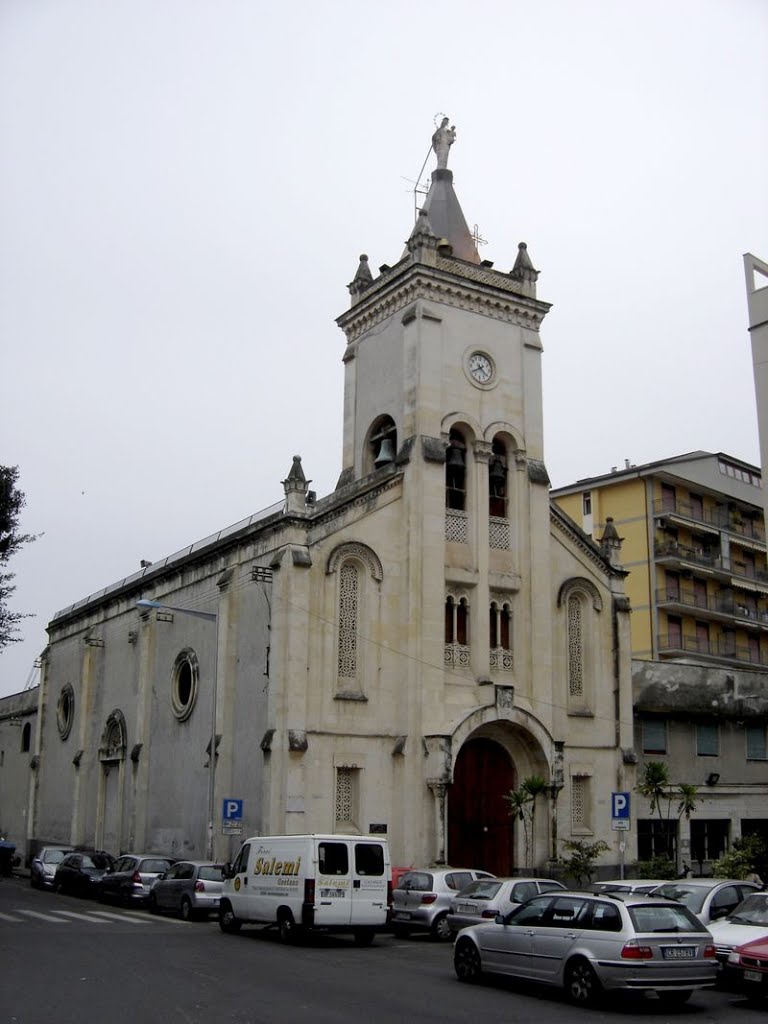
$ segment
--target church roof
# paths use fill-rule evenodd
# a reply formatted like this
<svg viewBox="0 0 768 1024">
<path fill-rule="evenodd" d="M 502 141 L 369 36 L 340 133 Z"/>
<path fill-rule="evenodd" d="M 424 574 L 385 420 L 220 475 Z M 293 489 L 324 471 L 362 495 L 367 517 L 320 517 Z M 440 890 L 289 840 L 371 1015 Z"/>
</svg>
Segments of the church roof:
<svg viewBox="0 0 768 1024">
<path fill-rule="evenodd" d="M 477 264 L 481 262 L 473 236 L 469 229 L 457 196 L 453 187 L 453 173 L 446 168 L 438 168 L 432 172 L 432 183 L 422 209 L 427 214 L 429 225 L 437 239 L 445 239 L 452 247 L 454 257 Z"/>
</svg>

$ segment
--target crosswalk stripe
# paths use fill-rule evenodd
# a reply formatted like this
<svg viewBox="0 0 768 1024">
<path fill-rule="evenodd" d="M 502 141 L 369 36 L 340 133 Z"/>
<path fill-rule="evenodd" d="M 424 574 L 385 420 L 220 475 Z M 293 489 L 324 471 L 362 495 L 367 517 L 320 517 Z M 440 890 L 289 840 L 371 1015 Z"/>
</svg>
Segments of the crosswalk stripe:
<svg viewBox="0 0 768 1024">
<path fill-rule="evenodd" d="M 104 911 L 91 911 L 91 916 L 98 918 L 106 918 L 110 920 L 114 920 L 120 922 L 126 922 L 137 925 L 144 923 L 144 919 L 133 918 L 124 914 L 123 915 L 111 913 Z"/>
<path fill-rule="evenodd" d="M 56 911 L 56 913 L 67 917 L 85 921 L 92 923 L 109 923 L 92 915 L 79 913 L 68 911 Z"/>
<path fill-rule="evenodd" d="M 21 923 L 21 919 L 4 913 L 0 913 L 0 919 L 13 923 Z"/>
<path fill-rule="evenodd" d="M 19 908 L 15 908 L 16 912 L 50 922 L 55 923 L 67 923 L 61 919 L 61 918 L 35 911 Z"/>
</svg>

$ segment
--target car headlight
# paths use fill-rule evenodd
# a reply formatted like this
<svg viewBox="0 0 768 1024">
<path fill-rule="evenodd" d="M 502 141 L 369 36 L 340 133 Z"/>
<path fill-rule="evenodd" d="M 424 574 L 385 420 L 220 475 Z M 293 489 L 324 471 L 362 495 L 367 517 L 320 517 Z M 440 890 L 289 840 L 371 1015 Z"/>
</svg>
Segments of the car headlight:
<svg viewBox="0 0 768 1024">
<path fill-rule="evenodd" d="M 740 955 L 735 949 L 731 949 L 728 955 L 728 964 L 738 964 L 740 961 Z"/>
</svg>

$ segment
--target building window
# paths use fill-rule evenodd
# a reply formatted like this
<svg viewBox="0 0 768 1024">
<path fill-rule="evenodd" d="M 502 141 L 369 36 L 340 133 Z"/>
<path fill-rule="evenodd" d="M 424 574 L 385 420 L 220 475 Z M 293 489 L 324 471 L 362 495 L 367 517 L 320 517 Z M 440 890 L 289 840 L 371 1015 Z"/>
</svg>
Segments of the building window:
<svg viewBox="0 0 768 1024">
<path fill-rule="evenodd" d="M 184 721 L 189 718 L 195 705 L 198 691 L 199 671 L 198 661 L 195 652 L 190 649 L 184 649 L 177 657 L 173 666 L 171 692 L 172 709 L 175 716 L 179 721 Z"/>
<path fill-rule="evenodd" d="M 445 607 L 445 654 L 444 661 L 446 666 L 464 668 L 469 667 L 469 609 L 467 600 L 463 597 L 457 600 L 452 596 L 447 597 Z"/>
<path fill-rule="evenodd" d="M 450 429 L 446 456 L 446 508 L 462 511 L 466 509 L 466 453 L 467 447 L 465 438 L 458 429 Z"/>
<path fill-rule="evenodd" d="M 28 722 L 23 725 L 21 739 L 21 751 L 22 753 L 30 751 L 31 741 L 31 723 Z"/>
<path fill-rule="evenodd" d="M 364 467 L 364 472 L 369 472 L 383 468 L 388 465 L 394 463 L 397 451 L 397 435 L 394 421 L 388 416 L 384 416 L 375 422 L 371 430 Z"/>
<path fill-rule="evenodd" d="M 712 861 L 720 858 L 727 851 L 730 823 L 728 819 L 705 820 L 699 819 L 692 819 L 690 823 L 690 847 L 692 860 L 698 863 L 700 871 L 704 861 Z"/>
<path fill-rule="evenodd" d="M 335 809 L 335 821 L 337 829 L 348 828 L 357 828 L 359 793 L 359 781 L 360 769 L 355 766 L 342 766 L 336 768 Z"/>
<path fill-rule="evenodd" d="M 638 860 L 643 861 L 651 860 L 656 857 L 663 857 L 676 862 L 677 858 L 677 833 L 678 821 L 651 819 L 639 819 L 637 823 L 638 827 Z"/>
<path fill-rule="evenodd" d="M 583 625 L 583 608 L 582 601 L 579 595 L 573 594 L 568 599 L 567 612 L 568 646 L 568 670 L 569 698 L 578 700 L 584 697 L 584 648 Z"/>
<path fill-rule="evenodd" d="M 648 719 L 642 720 L 642 745 L 643 753 L 656 754 L 667 754 L 667 745 L 666 722 L 662 720 Z"/>
<path fill-rule="evenodd" d="M 500 605 L 494 601 L 490 607 L 490 666 L 492 670 L 501 671 L 509 671 L 513 670 L 512 615 L 509 603 Z"/>
<path fill-rule="evenodd" d="M 662 510 L 666 512 L 676 512 L 676 494 L 675 487 L 667 484 L 661 483 L 662 506 Z"/>
<path fill-rule="evenodd" d="M 592 515 L 592 498 L 591 491 L 583 492 L 582 498 L 583 512 L 583 516 L 587 517 Z"/>
<path fill-rule="evenodd" d="M 697 756 L 719 756 L 719 726 L 715 723 L 699 723 L 696 727 Z"/>
<path fill-rule="evenodd" d="M 507 518 L 507 455 L 505 446 L 502 441 L 494 440 L 492 447 L 492 453 L 489 465 L 489 513 L 491 517 Z"/>
<path fill-rule="evenodd" d="M 590 793 L 590 777 L 582 775 L 578 775 L 571 778 L 571 827 L 573 832 L 583 832 L 590 829 L 589 811 L 591 806 Z"/>
<path fill-rule="evenodd" d="M 748 725 L 746 728 L 746 755 L 748 760 L 764 760 L 768 759 L 768 752 L 766 742 L 766 729 L 765 725 Z"/>
<path fill-rule="evenodd" d="M 73 723 L 75 702 L 74 693 L 71 684 L 67 683 L 62 688 L 57 705 L 57 725 L 60 737 L 63 741 L 68 737 Z"/>
<path fill-rule="evenodd" d="M 353 562 L 347 562 L 340 568 L 339 579 L 339 621 L 338 644 L 338 677 L 344 680 L 357 680 L 357 649 L 359 598 L 359 569 Z"/>
</svg>

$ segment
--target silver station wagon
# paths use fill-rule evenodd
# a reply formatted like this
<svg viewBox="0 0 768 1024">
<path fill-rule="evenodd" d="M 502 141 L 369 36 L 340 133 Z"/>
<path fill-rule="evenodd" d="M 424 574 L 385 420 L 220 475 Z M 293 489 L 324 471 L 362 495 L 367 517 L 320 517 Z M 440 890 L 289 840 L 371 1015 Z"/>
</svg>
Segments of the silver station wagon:
<svg viewBox="0 0 768 1024">
<path fill-rule="evenodd" d="M 595 1001 L 604 992 L 654 992 L 669 1005 L 685 1003 L 695 989 L 714 986 L 717 970 L 714 945 L 708 929 L 683 905 L 644 896 L 625 895 L 604 897 L 576 891 L 536 896 L 506 916 L 499 915 L 493 923 L 473 926 L 459 932 L 454 949 L 454 965 L 458 979 L 465 982 L 477 982 L 484 972 L 503 974 L 562 988 L 573 1003 L 586 1005 Z"/>
</svg>

